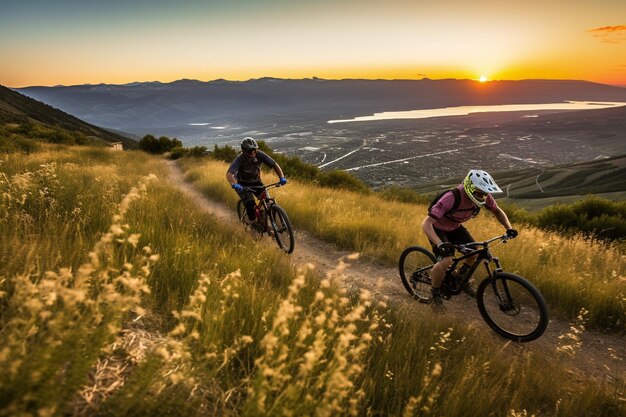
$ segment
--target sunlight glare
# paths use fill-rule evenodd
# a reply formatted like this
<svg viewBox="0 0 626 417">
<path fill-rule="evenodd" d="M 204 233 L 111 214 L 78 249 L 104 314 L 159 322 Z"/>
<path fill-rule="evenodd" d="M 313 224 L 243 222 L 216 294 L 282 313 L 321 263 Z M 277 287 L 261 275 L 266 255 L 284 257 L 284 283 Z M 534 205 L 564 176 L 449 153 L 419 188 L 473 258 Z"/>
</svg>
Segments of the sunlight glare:
<svg viewBox="0 0 626 417">
<path fill-rule="evenodd" d="M 479 81 L 479 82 L 483 83 L 489 80 L 488 79 L 487 77 L 483 75 L 484 76 L 480 76 Z"/>
</svg>

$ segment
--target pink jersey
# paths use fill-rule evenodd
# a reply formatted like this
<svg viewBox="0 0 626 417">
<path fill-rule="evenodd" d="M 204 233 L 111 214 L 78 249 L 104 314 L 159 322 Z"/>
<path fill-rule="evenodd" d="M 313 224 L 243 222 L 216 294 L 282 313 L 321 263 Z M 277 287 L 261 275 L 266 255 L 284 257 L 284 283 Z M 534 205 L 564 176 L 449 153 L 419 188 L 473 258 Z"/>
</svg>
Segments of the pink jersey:
<svg viewBox="0 0 626 417">
<path fill-rule="evenodd" d="M 433 206 L 429 212 L 429 216 L 435 219 L 434 227 L 446 232 L 453 231 L 463 223 L 471 219 L 473 215 L 473 210 L 476 206 L 467 195 L 462 184 L 459 184 L 457 187 L 460 191 L 461 200 L 458 207 L 454 213 L 447 213 L 452 209 L 455 199 L 453 193 L 447 193 Z M 487 195 L 484 207 L 488 210 L 494 212 L 498 207 L 494 198 L 490 194 Z"/>
</svg>

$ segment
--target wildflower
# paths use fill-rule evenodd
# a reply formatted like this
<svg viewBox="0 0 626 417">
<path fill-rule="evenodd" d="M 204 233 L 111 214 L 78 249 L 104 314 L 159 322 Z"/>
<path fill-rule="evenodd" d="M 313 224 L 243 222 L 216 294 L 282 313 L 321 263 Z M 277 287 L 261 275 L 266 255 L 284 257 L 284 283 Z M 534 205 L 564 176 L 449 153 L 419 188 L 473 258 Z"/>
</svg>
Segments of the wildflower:
<svg viewBox="0 0 626 417">
<path fill-rule="evenodd" d="M 241 336 L 240 340 L 244 345 L 248 345 L 252 343 L 253 342 L 253 338 L 251 336 L 245 335 L 243 336 Z"/>
<path fill-rule="evenodd" d="M 314 318 L 316 325 L 321 326 L 323 325 L 326 320 L 326 316 L 323 312 Z"/>
<path fill-rule="evenodd" d="M 127 239 L 128 243 L 132 245 L 132 246 L 136 248 L 139 241 L 139 239 L 141 235 L 139 234 L 131 234 Z"/>
</svg>

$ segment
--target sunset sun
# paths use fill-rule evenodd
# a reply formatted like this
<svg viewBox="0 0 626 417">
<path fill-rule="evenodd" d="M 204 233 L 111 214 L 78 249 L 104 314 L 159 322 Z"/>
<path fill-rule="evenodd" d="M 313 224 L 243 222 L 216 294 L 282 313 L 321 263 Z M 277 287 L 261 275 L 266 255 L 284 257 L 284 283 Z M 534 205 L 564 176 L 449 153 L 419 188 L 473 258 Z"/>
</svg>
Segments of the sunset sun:
<svg viewBox="0 0 626 417">
<path fill-rule="evenodd" d="M 483 83 L 489 80 L 487 79 L 489 78 L 485 77 L 487 76 L 481 75 L 479 79 L 479 82 Z"/>
</svg>

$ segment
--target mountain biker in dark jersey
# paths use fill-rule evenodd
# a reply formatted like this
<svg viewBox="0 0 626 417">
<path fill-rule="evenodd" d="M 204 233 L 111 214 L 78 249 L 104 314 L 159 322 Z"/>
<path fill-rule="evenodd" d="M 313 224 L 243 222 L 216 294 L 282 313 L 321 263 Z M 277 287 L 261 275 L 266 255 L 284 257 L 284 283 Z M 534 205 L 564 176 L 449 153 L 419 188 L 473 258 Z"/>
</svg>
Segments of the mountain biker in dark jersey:
<svg viewBox="0 0 626 417">
<path fill-rule="evenodd" d="M 260 168 L 262 164 L 274 169 L 279 178 L 280 185 L 285 185 L 287 181 L 280 166 L 268 155 L 259 149 L 257 142 L 252 137 L 245 137 L 241 143 L 242 152 L 234 159 L 226 173 L 226 178 L 233 189 L 237 192 L 245 207 L 247 212 L 247 219 L 249 224 L 255 220 L 255 204 L 254 195 L 259 196 L 263 190 L 260 188 L 254 191 L 244 191 L 244 187 L 254 187 L 263 186 L 263 182 L 261 181 Z"/>
<path fill-rule="evenodd" d="M 431 272 L 432 295 L 431 302 L 435 305 L 442 305 L 440 289 L 446 271 L 451 265 L 454 252 L 454 244 L 463 244 L 476 241 L 462 224 L 476 215 L 478 210 L 483 206 L 494 214 L 497 219 L 506 229 L 506 234 L 513 239 L 519 233 L 513 229 L 505 212 L 499 208 L 491 193 L 503 192 L 487 172 L 480 170 L 471 170 L 462 183 L 455 187 L 459 190 L 460 202 L 455 202 L 455 194 L 451 191 L 442 195 L 440 199 L 432 206 L 422 224 L 422 228 L 431 243 L 433 250 L 438 260 Z M 474 261 L 475 257 L 466 258 L 454 274 L 457 279 L 464 279 Z M 476 293 L 474 287 L 467 283 L 464 291 L 475 298 Z M 458 207 L 453 210 L 454 205 Z"/>
</svg>

